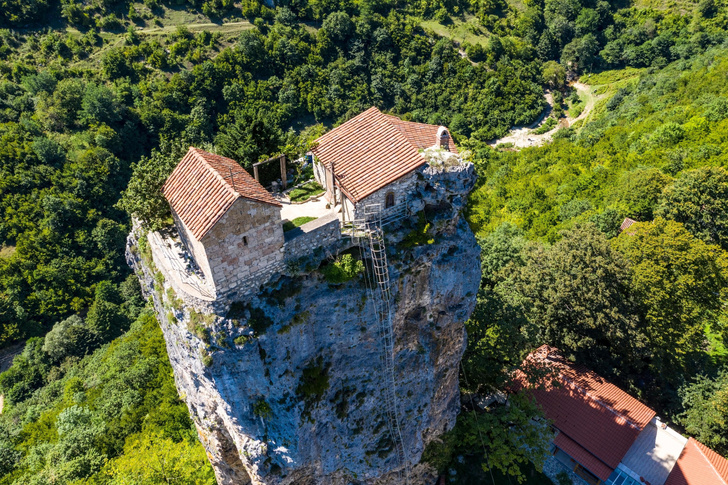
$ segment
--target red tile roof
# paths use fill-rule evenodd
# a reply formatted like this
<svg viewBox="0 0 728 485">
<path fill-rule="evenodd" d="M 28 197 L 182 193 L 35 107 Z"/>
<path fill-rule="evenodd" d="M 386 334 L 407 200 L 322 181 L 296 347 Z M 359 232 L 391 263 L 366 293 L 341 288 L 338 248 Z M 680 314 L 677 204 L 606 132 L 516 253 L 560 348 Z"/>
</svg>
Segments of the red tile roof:
<svg viewBox="0 0 728 485">
<path fill-rule="evenodd" d="M 553 441 L 556 446 L 565 452 L 572 458 L 599 478 L 605 482 L 615 469 L 605 464 L 573 440 L 563 433 L 559 433 Z"/>
<path fill-rule="evenodd" d="M 654 411 L 595 373 L 582 366 L 571 363 L 562 357 L 555 348 L 542 346 L 527 357 L 527 360 L 550 364 L 558 374 L 558 386 L 548 385 L 527 390 L 536 400 L 546 415 L 562 433 L 590 453 L 597 459 L 613 469 L 618 465 L 641 431 L 655 415 Z M 523 374 L 516 374 L 516 378 L 521 381 L 521 387 L 526 387 Z"/>
<path fill-rule="evenodd" d="M 625 218 L 623 222 L 620 227 L 620 232 L 624 231 L 630 227 L 634 224 L 638 222 L 630 218 Z M 633 235 L 633 232 L 628 234 Z"/>
<path fill-rule="evenodd" d="M 690 437 L 681 454 L 666 481 L 664 485 L 728 485 L 728 461 L 706 446 L 694 439 Z"/>
<path fill-rule="evenodd" d="M 169 177 L 162 188 L 162 192 L 172 208 L 195 238 L 199 240 L 214 226 L 238 198 L 244 198 L 264 203 L 280 206 L 282 205 L 234 160 L 209 153 L 191 146 L 187 153 Z"/>
<path fill-rule="evenodd" d="M 436 144 L 439 140 L 437 139 L 440 126 L 436 125 L 406 121 L 402 120 L 396 116 L 384 114 L 389 120 L 408 140 L 412 144 L 418 149 L 424 149 L 429 148 Z M 451 138 L 449 148 L 452 153 L 458 153 L 457 148 L 454 144 Z"/>
<path fill-rule="evenodd" d="M 334 171 L 338 184 L 351 200 L 357 202 L 369 195 L 426 163 L 419 150 L 431 147 L 439 143 L 437 135 L 440 126 L 404 121 L 394 116 L 381 113 L 376 107 L 372 107 L 317 139 L 317 145 L 312 150 L 315 156 L 327 166 L 334 164 Z M 453 153 L 457 153 L 457 149 L 451 139 L 449 148 Z"/>
</svg>

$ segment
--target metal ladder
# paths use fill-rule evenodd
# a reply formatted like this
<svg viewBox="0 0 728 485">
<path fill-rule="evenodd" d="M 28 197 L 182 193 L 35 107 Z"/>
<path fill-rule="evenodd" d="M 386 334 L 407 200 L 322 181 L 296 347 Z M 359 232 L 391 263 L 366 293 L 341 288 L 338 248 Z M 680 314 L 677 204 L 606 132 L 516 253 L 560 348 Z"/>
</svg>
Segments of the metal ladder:
<svg viewBox="0 0 728 485">
<path fill-rule="evenodd" d="M 368 218 L 363 222 L 364 232 L 371 260 L 371 268 L 367 268 L 366 281 L 379 325 L 379 335 L 382 346 L 382 360 L 386 382 L 382 394 L 386 409 L 388 430 L 399 462 L 402 466 L 400 474 L 404 473 L 403 483 L 409 484 L 410 466 L 404 445 L 398 411 L 396 392 L 396 383 L 394 365 L 394 343 L 392 319 L 390 283 L 386 250 L 382 228 L 381 211 L 372 218 Z"/>
</svg>

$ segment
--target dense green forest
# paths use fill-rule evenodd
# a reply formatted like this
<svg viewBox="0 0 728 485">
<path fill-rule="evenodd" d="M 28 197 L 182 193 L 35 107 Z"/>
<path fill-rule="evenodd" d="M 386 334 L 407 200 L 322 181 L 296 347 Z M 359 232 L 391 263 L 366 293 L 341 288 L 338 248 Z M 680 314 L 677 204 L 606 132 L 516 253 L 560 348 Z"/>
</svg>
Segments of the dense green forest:
<svg viewBox="0 0 728 485">
<path fill-rule="evenodd" d="M 469 346 L 464 363 L 468 391 L 489 392 L 506 388 L 509 374 L 528 351 L 543 343 L 554 344 L 645 400 L 687 433 L 728 455 L 728 353 L 724 310 L 728 275 L 728 174 L 725 170 L 728 126 L 728 6 L 724 0 L 646 1 L 546 0 L 282 1 L 273 9 L 256 0 L 146 1 L 2 0 L 0 24 L 0 347 L 27 340 L 25 350 L 0 380 L 5 405 L 0 423 L 0 483 L 211 483 L 215 481 L 182 401 L 177 397 L 161 335 L 124 260 L 124 245 L 132 214 L 154 226 L 168 217 L 157 188 L 191 143 L 236 159 L 246 166 L 275 153 L 299 156 L 317 134 L 373 105 L 404 118 L 449 126 L 460 146 L 471 151 L 479 178 L 467 216 L 483 247 L 483 279 L 475 314 L 468 324 Z M 528 423 L 536 410 L 526 400 L 475 419 L 467 412 L 437 452 L 437 466 L 447 467 L 450 455 L 471 454 L 486 435 L 491 468 L 519 477 L 530 459 L 500 423 L 516 426 L 536 451 L 544 440 Z M 550 145 L 518 151 L 486 144 L 516 126 L 534 121 L 545 107 L 544 88 L 566 101 L 574 98 L 567 81 L 579 76 L 601 100 L 586 120 L 559 131 Z M 617 231 L 624 216 L 641 222 L 627 235 Z"/>
</svg>

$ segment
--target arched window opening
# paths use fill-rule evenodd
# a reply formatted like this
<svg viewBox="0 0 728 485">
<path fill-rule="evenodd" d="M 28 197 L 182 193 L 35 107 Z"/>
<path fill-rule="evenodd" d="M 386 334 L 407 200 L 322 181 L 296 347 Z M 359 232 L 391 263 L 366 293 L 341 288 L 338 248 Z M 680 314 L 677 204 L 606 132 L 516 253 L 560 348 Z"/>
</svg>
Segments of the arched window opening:
<svg viewBox="0 0 728 485">
<path fill-rule="evenodd" d="M 438 130 L 438 136 L 437 145 L 444 150 L 449 151 L 450 149 L 450 135 L 446 127 L 440 127 Z"/>
<path fill-rule="evenodd" d="M 390 208 L 394 206 L 395 202 L 395 197 L 393 192 L 389 192 L 386 194 L 385 207 L 386 208 Z"/>
</svg>

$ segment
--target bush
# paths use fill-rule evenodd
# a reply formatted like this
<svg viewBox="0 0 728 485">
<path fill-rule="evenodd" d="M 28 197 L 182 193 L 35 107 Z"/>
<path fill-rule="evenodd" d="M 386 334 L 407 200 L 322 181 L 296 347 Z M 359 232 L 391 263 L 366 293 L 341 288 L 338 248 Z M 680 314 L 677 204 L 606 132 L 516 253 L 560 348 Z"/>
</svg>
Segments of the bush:
<svg viewBox="0 0 728 485">
<path fill-rule="evenodd" d="M 200 353 L 201 357 L 201 360 L 204 366 L 209 367 L 211 367 L 214 363 L 212 355 L 207 351 L 203 349 Z"/>
<path fill-rule="evenodd" d="M 331 284 L 342 284 L 351 280 L 364 271 L 364 263 L 359 259 L 355 259 L 352 255 L 347 253 L 342 255 L 334 261 L 328 264 L 322 268 L 322 272 L 326 281 Z"/>
<path fill-rule="evenodd" d="M 408 234 L 406 235 L 401 244 L 406 248 L 435 243 L 434 242 L 434 238 L 429 234 L 432 227 L 431 223 L 427 221 L 424 211 L 419 213 L 418 214 L 418 219 L 416 227 Z"/>
<path fill-rule="evenodd" d="M 123 29 L 123 25 L 120 19 L 113 13 L 102 18 L 98 21 L 98 27 L 104 30 L 109 31 L 118 31 Z"/>
<path fill-rule="evenodd" d="M 546 133 L 550 131 L 556 126 L 557 122 L 556 118 L 550 117 L 549 117 L 544 124 L 539 127 L 532 132 L 537 135 L 541 135 Z"/>
<path fill-rule="evenodd" d="M 557 482 L 558 480 L 559 485 L 572 485 L 573 483 L 569 475 L 566 471 L 562 470 L 556 476 Z"/>
<path fill-rule="evenodd" d="M 255 416 L 263 418 L 263 419 L 268 418 L 272 415 L 272 410 L 270 405 L 266 402 L 265 398 L 261 397 L 254 403 L 252 407 L 253 413 Z"/>
<path fill-rule="evenodd" d="M 323 357 L 319 355 L 316 359 L 312 359 L 302 371 L 302 375 L 296 390 L 296 393 L 305 404 L 305 414 L 310 413 L 310 408 L 316 403 L 320 401 L 326 391 L 329 387 L 328 365 L 324 364 Z"/>
<path fill-rule="evenodd" d="M 90 348 L 92 339 L 91 334 L 81 318 L 76 315 L 75 315 L 55 324 L 50 332 L 45 337 L 43 346 L 43 350 L 50 358 L 52 362 L 56 363 L 61 362 L 66 356 L 82 355 Z"/>
</svg>

